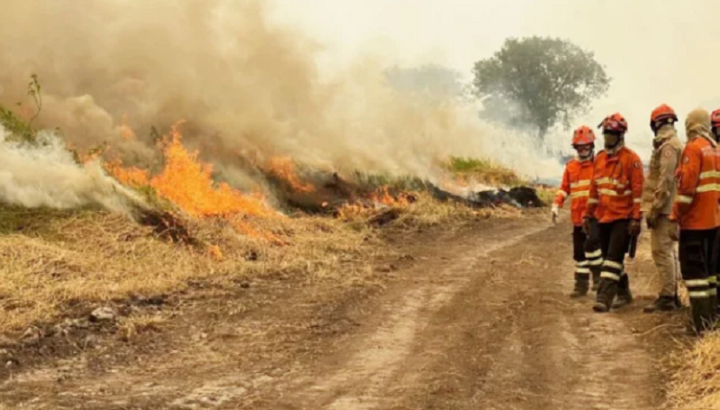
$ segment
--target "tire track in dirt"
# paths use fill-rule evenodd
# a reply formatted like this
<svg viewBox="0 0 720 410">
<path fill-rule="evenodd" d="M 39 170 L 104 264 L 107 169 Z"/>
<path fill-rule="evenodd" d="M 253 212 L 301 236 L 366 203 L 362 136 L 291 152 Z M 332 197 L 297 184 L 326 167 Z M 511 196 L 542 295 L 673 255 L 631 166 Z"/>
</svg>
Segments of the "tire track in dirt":
<svg viewBox="0 0 720 410">
<path fill-rule="evenodd" d="M 266 404 L 267 408 L 305 409 L 320 408 L 331 410 L 363 410 L 376 408 L 384 400 L 387 383 L 403 362 L 409 360 L 418 335 L 437 311 L 451 301 L 459 290 L 473 279 L 477 265 L 485 263 L 488 255 L 497 250 L 513 246 L 529 235 L 547 229 L 547 225 L 523 222 L 513 224 L 508 229 L 489 234 L 475 234 L 453 242 L 447 251 L 448 255 L 433 263 L 423 264 L 405 275 L 418 277 L 409 289 L 403 286 L 385 298 L 382 310 L 376 313 L 376 323 L 369 324 L 370 331 L 361 335 L 341 353 L 347 358 L 342 365 L 333 369 L 317 369 L 304 377 L 297 377 L 288 384 L 276 386 L 276 392 L 283 391 L 288 400 Z"/>
</svg>

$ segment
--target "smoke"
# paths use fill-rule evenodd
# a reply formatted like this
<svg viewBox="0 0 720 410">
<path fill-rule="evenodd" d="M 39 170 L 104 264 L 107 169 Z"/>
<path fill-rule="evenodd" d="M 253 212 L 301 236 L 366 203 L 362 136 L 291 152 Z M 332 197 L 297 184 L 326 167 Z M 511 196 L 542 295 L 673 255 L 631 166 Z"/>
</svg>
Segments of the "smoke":
<svg viewBox="0 0 720 410">
<path fill-rule="evenodd" d="M 429 103 L 403 95 L 386 84 L 384 62 L 367 57 L 357 59 L 348 70 L 332 78 L 320 77 L 315 61 L 320 48 L 295 31 L 276 26 L 267 19 L 267 3 L 259 0 L 102 0 L 26 0 L 8 2 L 0 15 L 0 103 L 10 105 L 23 98 L 30 73 L 37 73 L 43 88 L 44 106 L 36 124 L 50 128 L 58 127 L 74 146 L 85 149 L 106 141 L 130 163 L 150 164 L 158 153 L 150 134 L 151 126 L 164 131 L 177 121 L 184 120 L 184 141 L 201 152 L 202 158 L 223 172 L 223 176 L 238 186 L 249 186 L 248 175 L 240 167 L 241 160 L 261 163 L 275 156 L 287 156 L 312 166 L 348 173 L 355 170 L 414 175 L 433 179 L 439 174 L 439 160 L 452 156 L 493 157 L 501 148 L 504 162 L 527 174 L 560 173 L 551 163 L 540 169 L 536 157 L 521 137 L 478 121 L 476 108 L 453 100 Z M 31 182 L 39 182 L 60 207 L 94 200 L 85 194 L 60 199 L 59 191 L 40 177 L 55 181 L 62 178 L 38 172 Z M 85 193 L 90 186 L 102 187 L 101 179 L 68 167 L 84 183 L 70 183 Z M 5 196 L 19 203 L 53 203 L 38 190 L 37 198 Z M 136 131 L 137 139 L 123 138 L 127 126 Z M 19 189 L 20 179 L 11 185 Z"/>
<path fill-rule="evenodd" d="M 0 126 L 0 200 L 5 203 L 31 208 L 46 207 L 61 209 L 75 208 L 90 205 L 98 205 L 115 212 L 128 213 L 142 204 L 141 199 L 106 175 L 98 161 L 94 161 L 84 166 L 77 164 L 72 155 L 58 136 L 49 132 L 41 132 L 38 136 L 39 146 L 30 146 L 20 143 L 6 140 L 8 133 Z"/>
</svg>

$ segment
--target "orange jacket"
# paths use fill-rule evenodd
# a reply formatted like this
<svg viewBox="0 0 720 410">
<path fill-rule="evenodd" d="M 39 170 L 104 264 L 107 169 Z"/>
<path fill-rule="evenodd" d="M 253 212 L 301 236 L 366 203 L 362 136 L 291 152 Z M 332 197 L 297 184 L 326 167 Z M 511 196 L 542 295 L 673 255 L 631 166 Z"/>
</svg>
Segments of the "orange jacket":
<svg viewBox="0 0 720 410">
<path fill-rule="evenodd" d="M 613 156 L 604 151 L 599 152 L 594 162 L 593 179 L 590 186 L 590 195 L 585 216 L 596 218 L 602 224 L 624 219 L 635 219 L 639 221 L 642 217 L 641 208 L 644 174 L 642 163 L 638 155 L 631 150 L 623 146 Z"/>
<path fill-rule="evenodd" d="M 570 196 L 571 221 L 576 226 L 581 226 L 583 221 L 583 217 L 586 211 L 587 203 L 589 196 L 589 191 L 593 173 L 593 163 L 590 159 L 582 161 L 577 159 L 572 159 L 567 164 L 563 175 L 562 184 L 554 200 L 554 207 L 562 208 L 566 198 Z"/>
<path fill-rule="evenodd" d="M 678 182 L 678 191 L 671 216 L 671 220 L 678 222 L 681 229 L 690 230 L 701 230 L 712 229 L 720 226 L 720 211 L 718 204 L 720 197 L 720 161 L 715 144 L 705 137 L 698 136 L 687 143 L 682 153 L 680 164 L 676 172 L 676 178 Z"/>
</svg>

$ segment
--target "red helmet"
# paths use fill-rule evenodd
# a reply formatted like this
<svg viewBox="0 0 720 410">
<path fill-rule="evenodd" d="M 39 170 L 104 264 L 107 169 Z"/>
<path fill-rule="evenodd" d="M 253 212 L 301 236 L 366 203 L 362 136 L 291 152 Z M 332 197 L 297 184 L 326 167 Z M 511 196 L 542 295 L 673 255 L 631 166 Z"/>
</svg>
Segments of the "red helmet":
<svg viewBox="0 0 720 410">
<path fill-rule="evenodd" d="M 594 132 L 588 127 L 583 125 L 575 130 L 573 136 L 572 145 L 574 146 L 594 144 L 595 138 Z"/>
<path fill-rule="evenodd" d="M 714 128 L 720 128 L 720 109 L 717 109 L 711 113 L 711 126 Z"/>
<path fill-rule="evenodd" d="M 653 110 L 651 114 L 651 122 L 657 122 L 669 119 L 671 119 L 674 121 L 678 121 L 678 117 L 672 108 L 665 104 L 662 104 Z"/>
<path fill-rule="evenodd" d="M 623 134 L 627 131 L 628 127 L 627 123 L 623 116 L 619 113 L 615 113 L 605 118 L 598 126 L 598 128 L 601 128 L 603 132 L 607 132 Z"/>
<path fill-rule="evenodd" d="M 662 104 L 652 111 L 651 115 L 650 124 L 651 129 L 656 132 L 660 127 L 665 124 L 672 124 L 678 121 L 677 115 L 672 108 L 665 104 Z"/>
</svg>

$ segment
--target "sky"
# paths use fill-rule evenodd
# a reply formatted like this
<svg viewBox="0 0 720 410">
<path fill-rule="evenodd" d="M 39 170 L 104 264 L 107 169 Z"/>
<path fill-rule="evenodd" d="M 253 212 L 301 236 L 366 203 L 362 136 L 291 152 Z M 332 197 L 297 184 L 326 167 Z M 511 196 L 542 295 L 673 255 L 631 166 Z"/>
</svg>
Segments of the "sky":
<svg viewBox="0 0 720 410">
<path fill-rule="evenodd" d="M 592 111 L 575 123 L 596 126 L 604 116 L 619 110 L 629 122 L 628 144 L 646 156 L 650 151 L 652 135 L 649 128 L 649 114 L 657 106 L 665 102 L 675 108 L 682 122 L 689 111 L 700 106 L 710 111 L 720 106 L 720 93 L 714 79 L 719 75 L 720 56 L 718 52 L 720 32 L 716 19 L 720 12 L 720 2 L 699 0 L 535 0 L 274 0 L 272 17 L 281 24 L 295 28 L 318 43 L 323 48 L 317 65 L 326 73 L 338 72 L 363 56 L 381 58 L 386 64 L 410 67 L 430 63 L 441 64 L 459 71 L 470 81 L 473 62 L 489 57 L 500 48 L 506 38 L 536 35 L 565 38 L 593 53 L 613 80 L 608 94 L 596 102 Z M 570 135 L 553 136 L 558 141 L 569 142 Z M 685 134 L 680 126 L 681 139 Z"/>
</svg>

